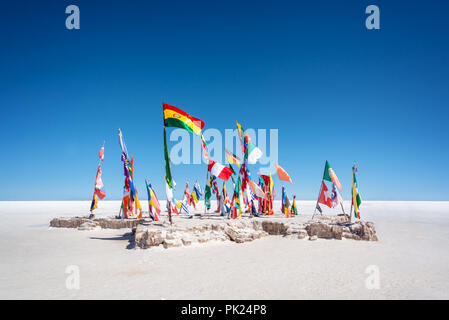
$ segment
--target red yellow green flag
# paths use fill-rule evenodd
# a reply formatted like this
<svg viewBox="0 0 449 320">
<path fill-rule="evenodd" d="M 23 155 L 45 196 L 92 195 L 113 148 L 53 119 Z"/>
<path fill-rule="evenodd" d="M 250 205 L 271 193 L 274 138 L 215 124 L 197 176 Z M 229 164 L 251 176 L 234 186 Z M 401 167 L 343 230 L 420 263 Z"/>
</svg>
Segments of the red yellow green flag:
<svg viewBox="0 0 449 320">
<path fill-rule="evenodd" d="M 204 127 L 204 122 L 197 118 L 191 116 L 187 113 L 178 108 L 165 103 L 163 103 L 164 125 L 167 127 L 177 127 L 185 129 L 198 135 L 200 135 L 202 130 Z"/>
</svg>

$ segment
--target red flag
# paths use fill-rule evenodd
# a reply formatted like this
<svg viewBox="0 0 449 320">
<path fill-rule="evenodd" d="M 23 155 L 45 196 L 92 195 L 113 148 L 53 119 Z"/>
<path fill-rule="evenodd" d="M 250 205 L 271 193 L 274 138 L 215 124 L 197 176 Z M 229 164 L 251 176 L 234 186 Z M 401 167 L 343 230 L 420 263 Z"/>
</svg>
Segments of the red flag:
<svg viewBox="0 0 449 320">
<path fill-rule="evenodd" d="M 103 145 L 99 152 L 99 157 L 102 162 L 104 159 L 104 142 Z"/>
<path fill-rule="evenodd" d="M 331 194 L 323 180 L 322 182 L 322 186 L 321 193 L 319 197 L 318 202 L 326 205 L 330 208 L 332 208 L 332 201 Z"/>
<path fill-rule="evenodd" d="M 103 190 L 104 186 L 101 177 L 102 172 L 100 164 L 98 166 L 96 178 L 95 187 L 95 192 L 100 199 L 101 201 L 106 195 L 104 189 Z"/>
<path fill-rule="evenodd" d="M 209 162 L 208 171 L 212 173 L 210 174 L 226 181 L 230 178 L 233 173 L 233 171 L 228 167 L 226 167 L 219 163 L 211 160 L 209 160 Z"/>
</svg>

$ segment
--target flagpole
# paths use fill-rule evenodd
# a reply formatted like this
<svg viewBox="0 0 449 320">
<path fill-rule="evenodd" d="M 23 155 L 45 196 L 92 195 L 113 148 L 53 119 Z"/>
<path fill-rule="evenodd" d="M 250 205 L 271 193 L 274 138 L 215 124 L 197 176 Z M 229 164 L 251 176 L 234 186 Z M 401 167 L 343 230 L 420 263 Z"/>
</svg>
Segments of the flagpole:
<svg viewBox="0 0 449 320">
<path fill-rule="evenodd" d="M 352 181 L 351 192 L 352 196 L 351 207 L 349 215 L 349 221 L 351 224 L 352 218 L 352 213 L 354 201 L 354 171 L 352 174 Z"/>
<path fill-rule="evenodd" d="M 312 217 L 313 220 L 315 213 L 316 215 L 316 211 L 318 204 L 319 198 L 321 194 L 322 188 L 322 186 L 323 180 L 320 185 L 319 195 L 317 200 L 313 216 Z M 322 216 L 322 213 L 321 214 Z"/>
<path fill-rule="evenodd" d="M 313 219 L 316 212 L 317 207 L 320 195 L 321 195 L 322 188 L 323 182 L 323 178 L 322 181 L 320 185 L 320 189 L 316 204 L 312 218 Z M 326 163 L 325 166 L 326 168 Z M 322 216 L 322 213 L 321 214 Z"/>
</svg>

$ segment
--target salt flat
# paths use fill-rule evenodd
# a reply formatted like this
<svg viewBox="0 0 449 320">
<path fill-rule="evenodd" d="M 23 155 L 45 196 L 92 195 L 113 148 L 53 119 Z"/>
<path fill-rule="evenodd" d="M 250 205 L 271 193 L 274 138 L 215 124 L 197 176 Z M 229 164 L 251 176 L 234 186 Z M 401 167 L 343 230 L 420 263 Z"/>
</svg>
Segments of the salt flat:
<svg viewBox="0 0 449 320">
<path fill-rule="evenodd" d="M 0 202 L 0 299 L 7 299 L 382 299 L 449 299 L 449 202 L 399 202 L 363 201 L 362 219 L 374 222 L 380 242 L 345 240 L 300 240 L 271 236 L 247 243 L 220 242 L 177 248 L 130 249 L 127 230 L 107 230 L 79 231 L 75 229 L 48 228 L 49 221 L 56 216 L 86 215 L 91 201 Z M 80 289 L 66 289 L 67 266 L 78 266 L 80 274 Z M 116 215 L 120 201 L 100 201 L 97 217 Z M 373 265 L 379 272 L 379 289 L 368 288 L 365 284 Z M 301 214 L 312 214 L 315 201 L 297 201 Z M 336 210 L 325 210 L 326 214 L 337 214 Z M 345 208 L 349 209 L 350 204 L 345 202 Z"/>
</svg>

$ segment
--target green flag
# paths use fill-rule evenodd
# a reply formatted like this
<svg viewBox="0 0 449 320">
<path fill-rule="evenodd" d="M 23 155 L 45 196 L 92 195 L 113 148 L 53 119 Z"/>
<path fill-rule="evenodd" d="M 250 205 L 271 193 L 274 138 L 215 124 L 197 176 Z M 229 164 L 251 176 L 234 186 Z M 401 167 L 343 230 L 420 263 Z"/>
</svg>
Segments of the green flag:
<svg viewBox="0 0 449 320">
<path fill-rule="evenodd" d="M 326 161 L 323 177 L 323 181 L 324 180 L 331 182 L 332 182 L 332 180 L 329 174 L 329 170 L 331 167 L 327 160 Z"/>
<path fill-rule="evenodd" d="M 210 209 L 211 205 L 211 189 L 208 183 L 205 188 L 205 205 L 207 209 Z"/>
<path fill-rule="evenodd" d="M 353 172 L 353 178 L 352 185 L 354 212 L 355 217 L 360 219 L 360 213 L 359 208 L 362 202 L 361 199 L 358 189 L 358 185 L 355 172 Z"/>
<path fill-rule="evenodd" d="M 164 125 L 164 148 L 165 166 L 166 171 L 165 178 L 167 183 L 171 190 L 172 189 L 173 189 L 172 181 L 172 177 L 171 173 L 169 156 L 167 146 L 166 133 L 166 129 Z"/>
</svg>

